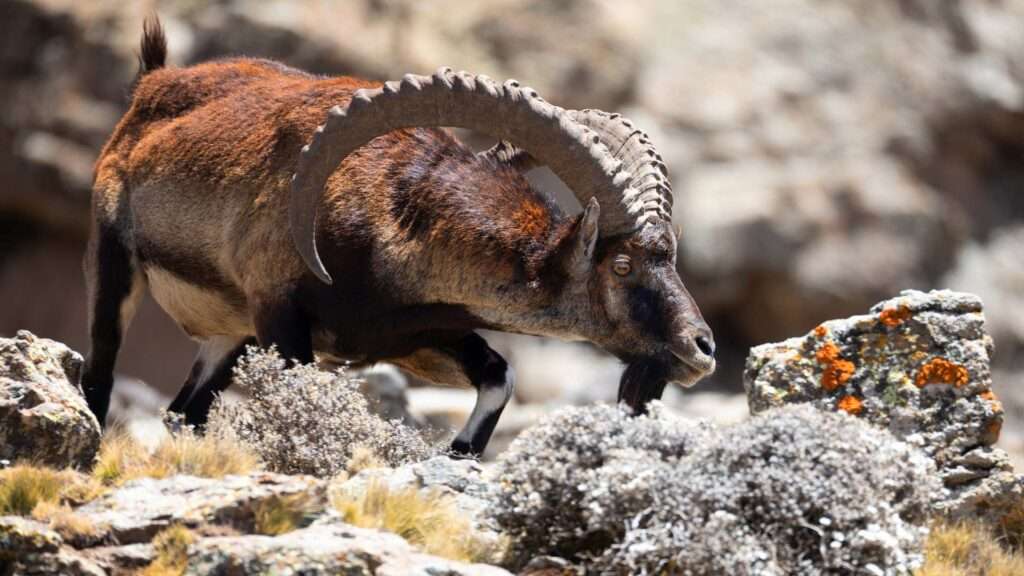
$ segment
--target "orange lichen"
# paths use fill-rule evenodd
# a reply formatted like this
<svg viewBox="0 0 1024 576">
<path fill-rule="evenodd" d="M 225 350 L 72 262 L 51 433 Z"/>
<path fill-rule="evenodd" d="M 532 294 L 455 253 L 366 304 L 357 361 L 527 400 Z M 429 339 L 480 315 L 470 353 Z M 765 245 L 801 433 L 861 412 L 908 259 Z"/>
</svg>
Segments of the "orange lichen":
<svg viewBox="0 0 1024 576">
<path fill-rule="evenodd" d="M 828 329 L 823 325 L 819 325 L 813 331 L 816 336 L 820 338 L 824 338 L 828 333 Z"/>
<path fill-rule="evenodd" d="M 902 305 L 894 309 L 886 309 L 881 312 L 879 318 L 882 323 L 891 328 L 898 326 L 908 319 L 912 314 L 910 310 L 907 306 Z"/>
<path fill-rule="evenodd" d="M 966 368 L 940 357 L 936 357 L 920 368 L 916 376 L 915 383 L 920 388 L 930 384 L 951 384 L 958 388 L 966 385 L 969 381 L 969 373 Z"/>
<path fill-rule="evenodd" d="M 855 370 L 855 365 L 851 362 L 840 358 L 840 352 L 837 346 L 832 342 L 826 342 L 815 352 L 815 357 L 817 361 L 824 369 L 822 376 L 821 383 L 822 387 L 828 391 L 833 391 L 842 386 L 851 378 Z"/>
<path fill-rule="evenodd" d="M 995 412 L 1002 412 L 1003 408 L 1001 402 L 992 390 L 987 390 L 979 394 L 979 397 L 989 402 Z"/>
<path fill-rule="evenodd" d="M 863 403 L 857 398 L 851 395 L 847 395 L 842 397 L 837 404 L 837 408 L 846 412 L 852 415 L 859 415 L 863 409 Z"/>
</svg>

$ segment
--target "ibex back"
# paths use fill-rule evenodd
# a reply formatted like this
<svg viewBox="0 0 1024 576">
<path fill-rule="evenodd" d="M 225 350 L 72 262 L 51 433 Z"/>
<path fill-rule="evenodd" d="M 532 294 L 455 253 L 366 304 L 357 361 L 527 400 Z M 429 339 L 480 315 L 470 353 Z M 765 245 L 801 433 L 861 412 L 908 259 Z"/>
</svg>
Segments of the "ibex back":
<svg viewBox="0 0 1024 576">
<path fill-rule="evenodd" d="M 443 69 L 431 77 L 407 76 L 400 84 L 317 77 L 267 60 L 229 59 L 179 69 L 165 68 L 166 44 L 158 22 L 147 26 L 142 41 L 142 67 L 131 104 L 97 161 L 93 197 L 93 229 L 86 259 L 92 345 L 83 382 L 90 406 L 102 423 L 107 413 L 117 351 L 145 286 L 159 304 L 201 346 L 195 365 L 170 410 L 184 413 L 187 422 L 202 426 L 214 397 L 229 385 L 232 367 L 248 343 L 275 347 L 291 361 L 312 362 L 315 356 L 364 364 L 387 361 L 431 382 L 477 388 L 477 405 L 452 446 L 458 453 L 481 454 L 513 389 L 512 369 L 474 330 L 486 329 L 591 341 L 628 363 L 619 395 L 640 410 L 672 380 L 689 386 L 714 368 L 712 335 L 675 270 L 676 238 L 671 225 L 671 194 L 664 165 L 646 136 L 620 115 L 561 109 L 543 101 L 531 89 Z M 520 172 L 541 164 L 551 167 L 586 206 L 580 216 L 568 217 L 549 196 L 532 188 Z M 493 149 L 475 155 L 441 126 L 463 126 L 501 139 Z"/>
</svg>

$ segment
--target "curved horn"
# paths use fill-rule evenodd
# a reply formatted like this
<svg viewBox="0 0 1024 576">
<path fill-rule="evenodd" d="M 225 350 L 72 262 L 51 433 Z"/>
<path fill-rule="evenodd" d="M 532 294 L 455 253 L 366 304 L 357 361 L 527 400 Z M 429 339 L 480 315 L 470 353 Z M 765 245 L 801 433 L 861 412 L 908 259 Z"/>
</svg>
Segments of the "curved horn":
<svg viewBox="0 0 1024 576">
<path fill-rule="evenodd" d="M 636 128 L 633 122 L 619 114 L 589 109 L 567 111 L 568 115 L 581 124 L 597 132 L 603 143 L 616 159 L 622 163 L 622 169 L 630 174 L 629 188 L 637 192 L 636 198 L 629 208 L 631 212 L 639 210 L 643 212 L 647 219 L 659 219 L 671 222 L 673 197 L 666 164 L 646 133 Z"/>
<path fill-rule="evenodd" d="M 610 234 L 629 232 L 641 226 L 648 220 L 639 203 L 640 191 L 629 187 L 633 180 L 593 131 L 574 120 L 564 110 L 545 101 L 532 90 L 510 80 L 500 85 L 487 78 L 441 68 L 432 77 L 406 75 L 401 82 L 388 82 L 378 89 L 362 89 L 355 92 L 347 108 L 334 107 L 329 111 L 326 123 L 317 129 L 311 142 L 303 149 L 293 181 L 289 212 L 292 239 L 306 264 L 324 283 L 332 282 L 319 256 L 315 243 L 317 205 L 327 179 L 348 154 L 378 136 L 397 129 L 421 126 L 454 126 L 474 130 L 520 146 L 557 174 L 584 204 L 593 196 L 602 203 L 600 228 Z"/>
<path fill-rule="evenodd" d="M 619 114 L 589 109 L 579 110 L 567 110 L 566 114 L 572 119 L 596 132 L 605 146 L 622 164 L 622 170 L 631 174 L 629 187 L 639 192 L 638 198 L 646 210 L 658 212 L 661 218 L 671 220 L 672 188 L 668 176 L 667 167 L 646 133 L 640 130 L 628 119 Z M 506 164 L 521 171 L 526 171 L 543 165 L 526 151 L 518 148 L 506 141 L 500 141 L 489 149 L 478 154 L 481 158 L 488 158 L 496 162 Z"/>
<path fill-rule="evenodd" d="M 541 165 L 530 153 L 520 148 L 503 139 L 487 150 L 478 153 L 477 157 L 501 164 L 507 165 L 516 170 L 522 172 L 526 172 Z"/>
</svg>

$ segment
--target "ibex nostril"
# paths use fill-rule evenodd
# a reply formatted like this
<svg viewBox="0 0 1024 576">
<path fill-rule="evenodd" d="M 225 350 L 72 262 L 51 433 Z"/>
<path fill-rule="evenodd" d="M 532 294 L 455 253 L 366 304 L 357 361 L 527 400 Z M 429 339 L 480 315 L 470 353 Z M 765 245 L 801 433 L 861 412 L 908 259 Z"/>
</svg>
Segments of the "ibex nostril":
<svg viewBox="0 0 1024 576">
<path fill-rule="evenodd" d="M 695 342 L 699 350 L 704 354 L 708 356 L 714 356 L 715 348 L 714 343 L 708 338 L 704 336 L 698 336 L 695 338 Z"/>
</svg>

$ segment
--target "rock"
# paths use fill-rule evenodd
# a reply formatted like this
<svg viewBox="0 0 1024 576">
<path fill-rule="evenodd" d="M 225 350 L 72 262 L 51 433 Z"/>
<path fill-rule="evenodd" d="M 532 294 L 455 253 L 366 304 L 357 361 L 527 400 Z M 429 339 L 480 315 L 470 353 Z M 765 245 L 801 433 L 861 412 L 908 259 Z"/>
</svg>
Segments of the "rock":
<svg viewBox="0 0 1024 576">
<path fill-rule="evenodd" d="M 360 381 L 360 389 L 366 396 L 370 407 L 373 412 L 388 420 L 397 419 L 410 426 L 423 427 L 424 423 L 410 412 L 407 394 L 408 388 L 408 379 L 398 368 L 389 364 L 380 364 L 357 372 L 353 375 Z"/>
<path fill-rule="evenodd" d="M 120 546 L 102 546 L 88 549 L 82 553 L 108 573 L 119 574 L 135 574 L 141 569 L 149 565 L 154 559 L 156 555 L 152 544 L 131 544 Z"/>
<path fill-rule="evenodd" d="M 270 498 L 305 492 L 320 498 L 323 494 L 323 483 L 309 476 L 292 476 L 269 473 L 254 473 L 242 476 L 228 476 L 221 479 L 213 479 L 182 475 L 159 479 L 143 478 L 131 481 L 77 509 L 76 513 L 94 524 L 100 531 L 100 538 L 121 544 L 143 543 L 150 541 L 155 534 L 173 524 L 180 524 L 190 528 L 208 524 L 219 524 L 232 526 L 242 531 L 252 530 L 255 505 Z"/>
<path fill-rule="evenodd" d="M 364 492 L 370 482 L 383 482 L 393 491 L 411 488 L 424 492 L 436 492 L 451 497 L 456 509 L 470 520 L 474 532 L 494 555 L 488 559 L 491 563 L 498 564 L 502 563 L 505 547 L 500 532 L 489 513 L 489 499 L 494 487 L 489 481 L 483 468 L 477 461 L 452 459 L 446 456 L 437 456 L 424 461 L 395 468 L 375 468 L 364 470 L 346 480 L 329 487 L 331 493 L 341 493 L 358 494 Z"/>
<path fill-rule="evenodd" d="M 0 458 L 12 461 L 26 460 L 61 468 L 69 466 L 84 468 L 90 467 L 99 447 L 101 433 L 99 425 L 86 403 L 79 386 L 83 360 L 79 354 L 60 343 L 37 337 L 26 331 L 19 331 L 13 339 L 0 339 Z"/>
<path fill-rule="evenodd" d="M 11 573 L 21 575 L 47 575 L 58 574 L 70 576 L 104 576 L 105 572 L 93 562 L 81 556 L 75 551 L 64 546 L 61 537 L 55 532 L 42 523 L 15 516 L 2 516 L 0 520 L 0 566 L 5 568 L 4 574 Z"/>
<path fill-rule="evenodd" d="M 824 410 L 841 410 L 862 417 L 931 455 L 949 493 L 939 498 L 935 507 L 951 517 L 984 516 L 997 511 L 1005 503 L 1024 494 L 1024 485 L 1012 473 L 1006 454 L 990 446 L 998 439 L 1003 419 L 1003 408 L 993 392 L 989 364 L 993 343 L 986 331 L 981 299 L 969 294 L 946 291 L 919 292 L 907 290 L 898 297 L 876 304 L 870 314 L 825 322 L 805 336 L 752 348 L 744 373 L 744 384 L 752 414 L 789 403 L 810 403 Z"/>
<path fill-rule="evenodd" d="M 333 523 L 315 525 L 274 537 L 250 535 L 244 536 L 204 538 L 189 548 L 187 575 L 232 574 L 241 575 L 275 573 L 372 575 L 377 576 L 448 575 L 452 576 L 467 575 L 509 575 L 505 570 L 482 564 L 468 564 L 447 560 L 417 552 L 402 538 L 394 534 Z"/>
</svg>

